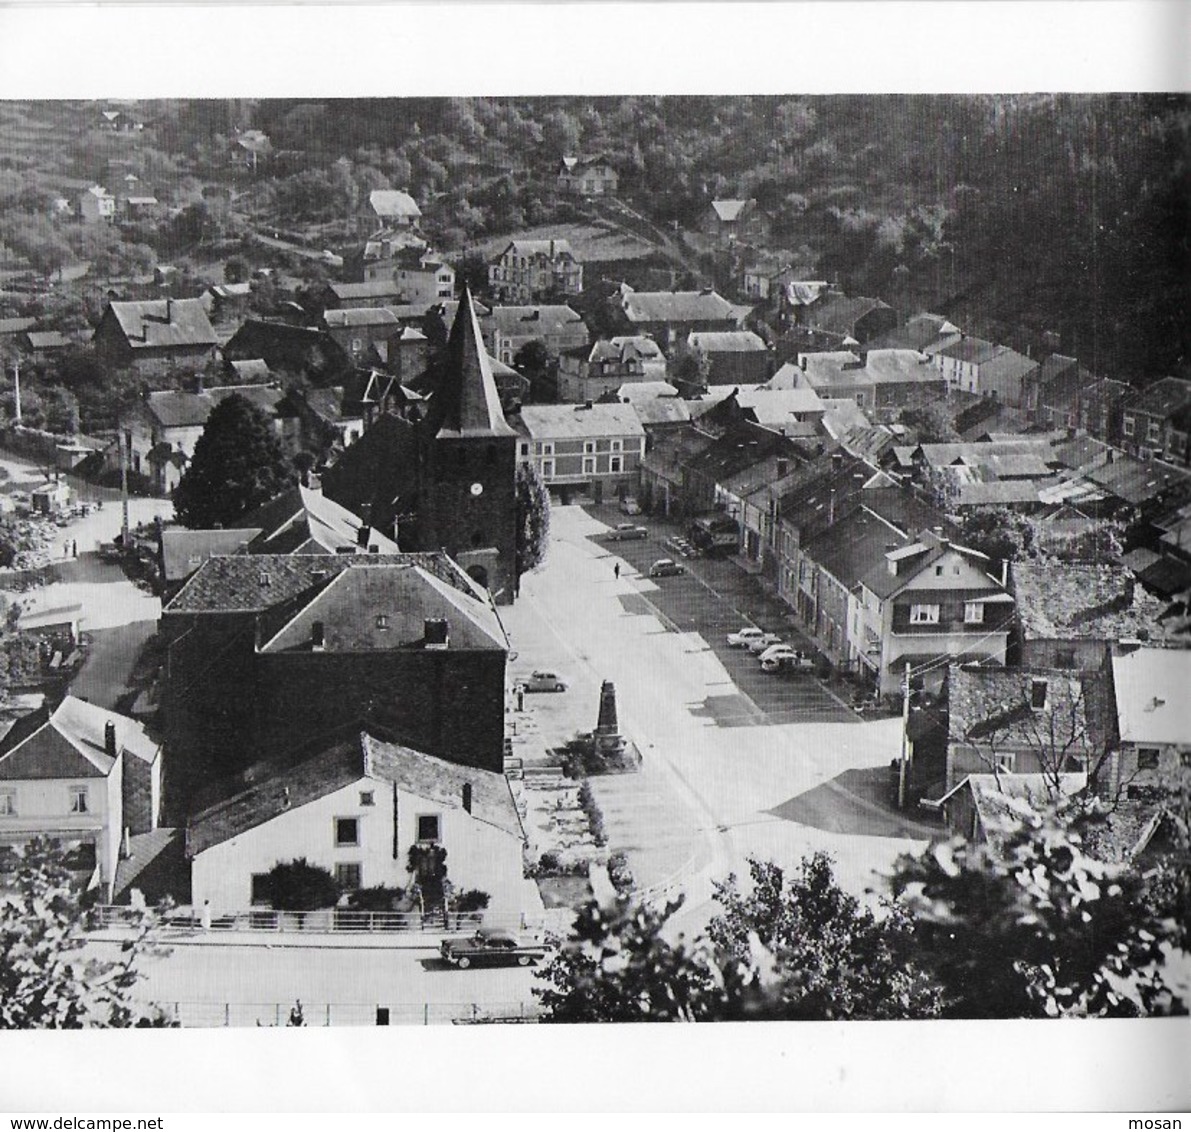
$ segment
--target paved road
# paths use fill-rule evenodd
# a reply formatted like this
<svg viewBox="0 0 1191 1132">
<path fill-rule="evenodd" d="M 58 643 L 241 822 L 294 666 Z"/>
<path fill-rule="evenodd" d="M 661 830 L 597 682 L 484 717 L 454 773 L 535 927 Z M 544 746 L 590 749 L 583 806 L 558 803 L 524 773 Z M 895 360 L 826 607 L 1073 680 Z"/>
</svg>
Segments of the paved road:
<svg viewBox="0 0 1191 1132">
<path fill-rule="evenodd" d="M 899 854 L 919 848 L 935 831 L 897 814 L 888 804 L 888 767 L 900 746 L 900 720 L 857 722 L 850 711 L 833 720 L 769 721 L 758 708 L 755 724 L 718 721 L 708 702 L 736 696 L 743 712 L 752 701 L 740 693 L 723 661 L 699 634 L 659 620 L 653 612 L 674 579 L 649 580 L 630 570 L 616 578 L 608 548 L 598 537 L 604 526 L 576 506 L 554 510 L 547 567 L 523 580 L 521 600 L 502 614 L 518 653 L 518 667 L 557 666 L 572 679 L 570 692 L 538 698 L 548 725 L 564 733 L 594 726 L 600 679 L 616 681 L 623 729 L 644 753 L 643 786 L 663 800 L 649 806 L 632 806 L 631 779 L 592 780 L 616 848 L 626 848 L 639 882 L 658 883 L 676 859 L 675 832 L 688 832 L 689 861 L 668 878 L 686 893 L 687 905 L 674 922 L 677 931 L 698 932 L 713 912 L 712 882 L 732 872 L 743 873 L 753 855 L 791 867 L 806 853 L 824 849 L 836 858 L 839 881 L 859 897 L 870 899 Z M 657 545 L 612 544 L 639 563 L 657 556 Z M 698 605 L 717 600 L 706 591 L 687 608 L 689 622 L 713 617 Z M 673 813 L 673 821 L 659 823 L 661 812 Z M 730 663 L 744 663 L 732 652 Z"/>
<path fill-rule="evenodd" d="M 808 652 L 814 652 L 812 643 L 799 629 L 790 610 L 731 560 L 700 558 L 680 559 L 688 572 L 684 575 L 657 579 L 655 589 L 625 598 L 630 611 L 638 601 L 659 612 L 668 626 L 679 632 L 697 632 L 727 671 L 732 687 L 725 686 L 720 694 L 711 688 L 705 710 L 708 716 L 722 726 L 749 726 L 761 723 L 821 722 L 854 722 L 859 717 L 814 675 L 789 673 L 771 674 L 762 671 L 758 660 L 746 651 L 728 646 L 726 636 L 748 624 L 781 634 L 785 641 Z M 608 557 L 610 570 L 618 559 L 645 575 L 651 563 L 662 557 L 678 558 L 666 541 L 682 531 L 679 525 L 649 518 L 642 523 L 651 533 L 645 540 L 610 541 L 598 530 L 587 536 L 599 553 Z M 592 517 L 611 525 L 625 520 L 612 505 L 585 508 Z"/>
<path fill-rule="evenodd" d="M 145 976 L 134 991 L 139 1000 L 177 1008 L 184 1026 L 250 1026 L 283 1023 L 291 1006 L 300 999 L 308 1026 L 326 1025 L 329 1005 L 331 1024 L 375 1025 L 377 1006 L 389 1008 L 391 1024 L 445 1023 L 457 1018 L 496 1013 L 513 1016 L 531 1010 L 535 968 L 503 967 L 459 971 L 444 964 L 437 956 L 437 940 L 427 940 L 425 946 L 335 946 L 319 948 L 232 944 L 215 942 L 170 945 L 165 955 L 144 957 L 137 965 Z M 88 953 L 110 961 L 120 957 L 120 942 L 89 942 Z"/>
</svg>

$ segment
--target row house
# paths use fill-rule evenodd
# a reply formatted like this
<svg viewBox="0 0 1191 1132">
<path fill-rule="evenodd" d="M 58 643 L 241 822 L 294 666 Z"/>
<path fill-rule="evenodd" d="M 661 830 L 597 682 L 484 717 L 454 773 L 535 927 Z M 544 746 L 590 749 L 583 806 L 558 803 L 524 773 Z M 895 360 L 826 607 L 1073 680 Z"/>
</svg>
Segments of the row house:
<svg viewBox="0 0 1191 1132">
<path fill-rule="evenodd" d="M 583 289 L 583 265 L 577 258 L 567 240 L 534 240 L 516 239 L 509 243 L 489 264 L 488 275 L 489 290 L 498 302 L 526 304 L 560 296 L 566 297 L 579 295 Z"/>
<path fill-rule="evenodd" d="M 685 339 L 686 348 L 693 353 L 706 357 L 708 364 L 707 385 L 730 385 L 765 382 L 772 374 L 772 354 L 765 342 L 755 332 L 747 330 L 727 331 L 693 331 Z"/>
<path fill-rule="evenodd" d="M 109 302 L 92 336 L 92 344 L 102 363 L 113 368 L 131 368 L 145 376 L 160 376 L 180 368 L 200 369 L 215 358 L 219 343 L 201 299 L 167 299 L 127 302 Z"/>
<path fill-rule="evenodd" d="M 1028 398 L 1028 391 L 1040 369 L 1037 363 L 1009 348 L 974 337 L 964 336 L 957 342 L 934 353 L 934 360 L 949 389 L 989 398 L 1011 407 L 1022 407 Z"/>
<path fill-rule="evenodd" d="M 646 510 L 666 518 L 682 518 L 686 513 L 686 469 L 698 461 L 699 457 L 715 443 L 716 437 L 705 432 L 689 422 L 680 424 L 666 430 L 653 432 L 647 452 L 641 461 L 639 495 L 640 502 Z"/>
<path fill-rule="evenodd" d="M 788 363 L 775 374 L 775 384 L 792 383 L 794 388 L 813 389 L 820 397 L 852 399 L 861 410 L 898 408 L 943 396 L 946 390 L 944 382 L 926 355 L 903 349 L 862 349 L 800 353 L 795 363 Z"/>
<path fill-rule="evenodd" d="M 921 532 L 913 542 L 885 552 L 884 561 L 860 581 L 857 661 L 883 695 L 897 692 L 908 665 L 913 682 L 933 691 L 941 686 L 949 659 L 1004 665 L 1013 622 L 1014 600 L 1008 591 L 1005 576 L 994 576 L 988 556 L 953 543 L 932 530 Z"/>
<path fill-rule="evenodd" d="M 869 340 L 866 345 L 870 352 L 881 349 L 908 350 L 932 358 L 941 350 L 958 342 L 963 337 L 960 329 L 944 316 L 927 312 L 922 312 L 911 317 L 904 323 Z"/>
<path fill-rule="evenodd" d="M 615 195 L 618 189 L 619 177 L 617 170 L 603 155 L 568 155 L 561 158 L 556 174 L 557 188 L 562 193 L 590 197 Z"/>
<path fill-rule="evenodd" d="M 560 354 L 558 368 L 558 392 L 560 401 L 566 403 L 580 403 L 590 400 L 597 400 L 627 384 L 665 382 L 667 369 L 666 359 L 657 343 L 649 336 L 637 335 L 600 339 L 589 347 L 580 346 Z"/>
<path fill-rule="evenodd" d="M 49 839 L 64 852 L 64 864 L 79 886 L 110 903 L 121 859 L 128 856 L 129 838 L 157 830 L 161 804 L 161 747 L 148 738 L 141 723 L 68 695 L 55 709 L 40 709 L 18 720 L 0 741 L 0 854 L 11 859 L 34 839 Z"/>
<path fill-rule="evenodd" d="M 490 312 L 480 318 L 481 332 L 490 354 L 506 365 L 512 365 L 519 351 L 531 342 L 540 340 L 554 356 L 589 344 L 590 335 L 581 315 L 569 306 L 556 304 L 537 306 L 494 306 Z"/>
<path fill-rule="evenodd" d="M 437 846 L 445 851 L 450 880 L 456 891 L 477 889 L 490 895 L 490 910 L 512 914 L 536 906 L 523 875 L 522 856 L 525 834 L 504 774 L 448 762 L 402 744 L 385 741 L 363 730 L 346 739 L 324 744 L 292 762 L 258 767 L 252 780 L 192 815 L 186 831 L 186 854 L 191 866 L 192 901 L 220 914 L 271 906 L 265 877 L 277 864 L 300 858 L 333 874 L 343 894 L 374 886 L 408 889 L 415 879 L 408 868 L 413 849 Z"/>
<path fill-rule="evenodd" d="M 635 290 L 623 283 L 611 299 L 612 313 L 627 333 L 649 335 L 666 350 L 694 332 L 724 332 L 738 330 L 740 317 L 732 304 L 713 290 L 648 292 Z"/>
<path fill-rule="evenodd" d="M 1188 409 L 1191 405 L 1191 381 L 1167 376 L 1126 400 L 1122 407 L 1122 434 L 1124 447 L 1132 454 L 1145 459 L 1154 457 L 1187 464 Z"/>
<path fill-rule="evenodd" d="M 645 454 L 645 431 L 632 405 L 620 403 L 586 403 L 581 405 L 524 405 L 520 411 L 520 429 L 523 438 L 519 443 L 519 460 L 534 465 L 548 489 L 590 493 L 595 501 L 614 496 L 632 494 L 638 485 L 640 463 Z"/>
</svg>

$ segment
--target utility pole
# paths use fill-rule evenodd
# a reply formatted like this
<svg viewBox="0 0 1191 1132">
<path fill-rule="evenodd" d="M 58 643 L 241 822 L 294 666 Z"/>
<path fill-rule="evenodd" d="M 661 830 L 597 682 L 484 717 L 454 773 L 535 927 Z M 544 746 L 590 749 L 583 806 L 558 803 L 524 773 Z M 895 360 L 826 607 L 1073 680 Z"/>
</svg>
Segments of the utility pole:
<svg viewBox="0 0 1191 1132">
<path fill-rule="evenodd" d="M 132 440 L 132 432 L 121 424 L 119 428 L 118 443 L 120 455 L 122 522 L 122 537 L 121 544 L 122 552 L 127 553 L 130 543 L 130 529 L 128 479 L 128 458 Z"/>
<path fill-rule="evenodd" d="M 14 359 L 14 409 L 15 423 L 19 426 L 22 422 L 22 414 L 20 384 L 20 359 L 18 357 Z"/>
<path fill-rule="evenodd" d="M 908 730 L 910 699 L 910 664 L 907 660 L 905 666 L 902 685 L 903 698 L 901 742 L 901 753 L 899 763 L 898 788 L 898 809 L 904 809 L 905 805 L 907 768 L 909 751 Z"/>
</svg>

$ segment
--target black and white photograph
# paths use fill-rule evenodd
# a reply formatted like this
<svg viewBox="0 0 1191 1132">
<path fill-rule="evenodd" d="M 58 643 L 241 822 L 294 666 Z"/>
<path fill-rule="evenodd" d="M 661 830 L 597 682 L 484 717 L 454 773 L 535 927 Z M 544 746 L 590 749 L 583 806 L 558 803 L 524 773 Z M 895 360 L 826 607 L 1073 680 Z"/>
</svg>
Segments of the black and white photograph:
<svg viewBox="0 0 1191 1132">
<path fill-rule="evenodd" d="M 264 95 L 248 70 L 210 92 L 130 96 L 118 70 L 101 93 L 0 99 L 0 1027 L 7 1029 L 489 1027 L 484 1037 L 558 1023 L 866 1023 L 1172 1019 L 1191 1009 L 1191 448 L 1189 96 L 1181 90 L 801 90 L 797 65 L 759 92 L 503 91 L 468 73 L 465 94 L 303 92 L 303 75 Z M 578 35 L 574 67 L 595 66 Z"/>
</svg>

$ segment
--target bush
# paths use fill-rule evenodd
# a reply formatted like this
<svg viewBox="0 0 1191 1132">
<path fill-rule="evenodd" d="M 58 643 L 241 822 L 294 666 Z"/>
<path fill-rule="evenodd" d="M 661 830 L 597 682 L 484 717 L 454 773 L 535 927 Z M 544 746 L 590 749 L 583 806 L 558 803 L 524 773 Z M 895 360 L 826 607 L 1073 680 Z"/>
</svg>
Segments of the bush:
<svg viewBox="0 0 1191 1132">
<path fill-rule="evenodd" d="M 585 779 L 580 787 L 578 800 L 581 807 L 587 816 L 593 840 L 596 846 L 606 846 L 607 840 L 602 813 L 595 799 L 589 783 Z"/>
<path fill-rule="evenodd" d="M 538 863 L 538 872 L 543 875 L 551 875 L 558 874 L 562 868 L 562 864 L 561 859 L 558 853 L 553 851 L 547 851 L 542 853 Z"/>
<path fill-rule="evenodd" d="M 620 850 L 610 856 L 607 867 L 610 880 L 617 893 L 627 893 L 633 889 L 635 881 L 633 874 L 629 866 L 626 854 Z"/>
<path fill-rule="evenodd" d="M 347 905 L 351 910 L 382 912 L 396 911 L 405 898 L 405 890 L 399 887 L 378 885 L 357 890 L 348 894 Z"/>
<path fill-rule="evenodd" d="M 455 899 L 454 907 L 457 912 L 466 913 L 482 911 L 488 907 L 491 899 L 489 893 L 476 889 L 462 891 Z"/>
</svg>

